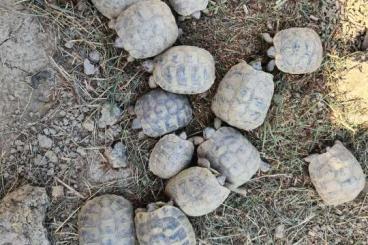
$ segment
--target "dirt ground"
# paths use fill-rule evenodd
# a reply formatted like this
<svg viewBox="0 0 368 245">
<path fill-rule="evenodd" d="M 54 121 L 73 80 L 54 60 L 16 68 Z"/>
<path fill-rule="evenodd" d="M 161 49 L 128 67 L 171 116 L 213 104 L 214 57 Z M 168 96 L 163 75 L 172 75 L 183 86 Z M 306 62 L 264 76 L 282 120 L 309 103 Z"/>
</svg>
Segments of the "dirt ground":
<svg viewBox="0 0 368 245">
<path fill-rule="evenodd" d="M 272 35 L 278 31 L 290 27 L 311 27 L 319 33 L 323 41 L 325 57 L 322 67 L 315 73 L 304 75 L 290 75 L 274 70 L 276 91 L 266 121 L 261 127 L 246 134 L 272 168 L 268 173 L 259 173 L 244 186 L 248 191 L 247 198 L 232 193 L 224 204 L 213 213 L 199 218 L 190 218 L 200 244 L 367 244 L 368 211 L 367 188 L 353 202 L 335 207 L 324 205 L 314 189 L 308 176 L 307 165 L 302 159 L 311 153 L 321 152 L 339 138 L 354 154 L 362 165 L 364 172 L 368 173 L 368 128 L 366 122 L 346 120 L 344 98 L 336 88 L 350 73 L 344 69 L 354 56 L 365 68 L 368 61 L 368 52 L 362 50 L 364 37 L 368 31 L 368 0 L 257 0 L 212 0 L 209 6 L 209 13 L 199 20 L 188 20 L 177 23 L 184 32 L 176 44 L 195 45 L 206 49 L 212 53 L 216 59 L 217 77 L 216 84 L 206 96 L 190 96 L 194 111 L 194 119 L 186 129 L 187 135 L 200 135 L 203 128 L 212 125 L 214 117 L 210 110 L 210 103 L 218 83 L 229 68 L 240 60 L 252 61 L 259 58 L 265 66 L 268 60 L 266 53 L 269 45 L 261 39 L 260 33 L 268 31 Z M 78 244 L 77 214 L 85 200 L 104 193 L 121 194 L 132 202 L 137 209 L 151 202 L 169 200 L 162 193 L 165 182 L 151 174 L 147 168 L 148 154 L 157 140 L 151 139 L 138 139 L 138 132 L 130 130 L 133 117 L 127 112 L 129 106 L 148 90 L 148 75 L 141 67 L 141 61 L 127 63 L 127 53 L 112 47 L 116 35 L 107 26 L 107 19 L 98 13 L 88 0 L 64 1 L 24 0 L 23 5 L 47 28 L 51 28 L 59 40 L 53 66 L 62 78 L 55 90 L 55 102 L 49 113 L 28 127 L 17 132 L 18 138 L 10 149 L 0 155 L 0 198 L 25 183 L 46 187 L 49 195 L 52 200 L 52 187 L 63 186 L 64 195 L 53 199 L 47 213 L 46 225 L 52 244 Z M 85 162 L 94 161 L 105 148 L 120 140 L 127 146 L 129 167 L 127 177 L 122 181 L 110 180 L 101 184 L 92 183 L 86 176 Z M 87 120 L 97 123 L 102 105 L 107 103 L 118 105 L 123 111 L 117 127 L 102 129 L 94 127 L 89 131 L 81 124 Z M 89 53 L 96 50 L 100 53 L 99 74 L 88 76 L 83 73 L 83 62 Z M 48 151 L 37 145 L 40 133 L 52 139 L 53 145 Z M 368 111 L 359 103 L 349 97 L 349 105 L 364 114 Z M 368 74 L 363 72 L 362 80 L 350 86 L 358 88 L 368 83 Z M 365 92 L 357 96 L 368 96 Z"/>
</svg>

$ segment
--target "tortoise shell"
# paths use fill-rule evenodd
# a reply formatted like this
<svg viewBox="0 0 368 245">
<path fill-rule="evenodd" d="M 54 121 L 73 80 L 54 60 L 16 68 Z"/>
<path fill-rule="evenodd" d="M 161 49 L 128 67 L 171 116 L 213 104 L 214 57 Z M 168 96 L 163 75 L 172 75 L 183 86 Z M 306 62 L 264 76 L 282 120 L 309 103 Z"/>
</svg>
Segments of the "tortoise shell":
<svg viewBox="0 0 368 245">
<path fill-rule="evenodd" d="M 216 177 L 208 169 L 199 167 L 193 167 L 184 170 L 174 177 L 170 179 L 166 186 L 165 191 L 174 201 L 187 216 L 200 216 L 205 215 L 213 211 L 221 205 L 229 195 L 230 191 L 226 188 L 220 185 Z"/>
<path fill-rule="evenodd" d="M 226 181 L 235 187 L 239 186 L 250 180 L 260 167 L 261 161 L 259 151 L 238 131 L 229 127 L 222 127 L 215 132 L 212 136 L 198 147 L 198 157 L 208 159 L 212 168 L 216 170 L 226 177 Z"/>
<path fill-rule="evenodd" d="M 347 150 L 340 141 L 336 141 L 335 145 L 331 148 L 327 149 L 327 152 L 322 154 L 314 154 L 304 159 L 308 162 L 310 162 L 309 169 L 309 173 L 313 184 L 324 202 L 329 205 L 339 205 L 351 201 L 356 198 L 363 189 L 365 185 L 365 176 L 360 164 L 348 149 Z"/>
<path fill-rule="evenodd" d="M 82 208 L 78 216 L 79 236 L 79 245 L 92 244 L 114 244 L 135 245 L 135 234 L 133 216 L 133 207 L 129 201 L 120 196 L 112 195 L 102 195 L 86 202 L 86 203 Z"/>
<path fill-rule="evenodd" d="M 195 234 L 192 226 L 187 217 L 178 208 L 168 205 L 166 205 L 153 211 L 136 211 L 135 221 L 137 236 L 140 245 L 145 245 L 160 244 L 164 245 L 168 244 L 173 245 L 195 245 L 196 243 Z"/>
<path fill-rule="evenodd" d="M 161 53 L 169 47 L 173 45 L 178 36 L 178 28 L 174 17 L 170 9 L 167 4 L 159 0 L 145 0 L 132 5 L 128 8 L 117 18 L 115 26 L 118 35 L 122 40 L 122 46 L 131 56 L 137 59 L 141 59 L 155 56 Z"/>
<path fill-rule="evenodd" d="M 149 167 L 150 171 L 161 178 L 166 179 L 170 178 L 177 174 L 189 164 L 190 164 L 194 151 L 194 146 L 192 142 L 188 140 L 183 139 L 175 134 L 169 134 L 160 139 L 155 146 L 152 151 L 149 160 Z"/>
<path fill-rule="evenodd" d="M 179 95 L 166 92 L 160 89 L 155 89 L 142 96 L 137 102 L 135 108 L 135 112 L 143 130 L 143 133 L 151 137 L 156 137 L 164 135 L 186 126 L 192 119 L 192 110 L 188 98 L 183 95 Z"/>
<path fill-rule="evenodd" d="M 207 51 L 201 48 L 190 46 L 177 46 L 170 49 L 155 59 L 155 65 L 152 77 L 156 83 L 163 89 L 172 93 L 185 94 L 196 94 L 205 92 L 212 86 L 215 80 L 215 64 L 213 56 Z"/>
<path fill-rule="evenodd" d="M 276 65 L 278 69 L 286 73 L 295 74 L 301 74 L 310 73 L 316 71 L 321 65 L 323 58 L 323 49 L 321 40 L 318 34 L 314 30 L 307 28 L 291 28 L 289 29 L 283 30 L 277 33 L 273 39 L 274 43 L 275 51 L 275 59 Z"/>
<path fill-rule="evenodd" d="M 127 8 L 131 5 L 142 0 L 92 0 L 92 2 L 99 12 L 103 14 L 106 18 L 112 19 L 116 18 Z"/>
<path fill-rule="evenodd" d="M 188 16 L 198 11 L 201 11 L 207 8 L 208 2 L 208 0 L 169 0 L 169 1 L 171 5 L 177 13 L 183 16 Z"/>
<path fill-rule="evenodd" d="M 216 115 L 218 117 L 229 124 L 235 127 L 246 130 L 251 130 L 256 128 L 263 124 L 270 106 L 274 91 L 273 76 L 265 72 L 256 70 L 246 63 L 242 62 L 231 68 L 220 83 L 217 92 L 214 97 L 211 108 Z"/>
</svg>

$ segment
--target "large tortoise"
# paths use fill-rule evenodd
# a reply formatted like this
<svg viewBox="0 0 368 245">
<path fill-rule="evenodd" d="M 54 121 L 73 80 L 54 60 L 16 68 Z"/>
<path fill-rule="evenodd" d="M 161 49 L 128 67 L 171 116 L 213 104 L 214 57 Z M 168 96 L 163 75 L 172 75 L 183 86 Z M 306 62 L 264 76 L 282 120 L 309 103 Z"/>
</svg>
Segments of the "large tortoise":
<svg viewBox="0 0 368 245">
<path fill-rule="evenodd" d="M 356 198 L 363 189 L 365 185 L 365 176 L 359 162 L 357 160 L 348 149 L 347 150 L 340 141 L 336 141 L 334 146 L 330 148 L 327 148 L 327 152 L 322 154 L 315 154 L 308 156 L 305 160 L 310 163 L 309 168 L 309 173 L 313 184 L 324 202 L 329 205 L 339 205 L 351 201 Z"/>
<path fill-rule="evenodd" d="M 257 70 L 245 62 L 241 62 L 230 69 L 221 82 L 213 99 L 211 108 L 217 117 L 235 127 L 246 130 L 251 130 L 256 128 L 263 124 L 270 106 L 274 91 L 273 77 L 271 74 Z"/>
<path fill-rule="evenodd" d="M 207 160 L 210 166 L 206 166 L 214 169 L 227 178 L 225 179 L 232 187 L 236 188 L 242 185 L 251 179 L 261 167 L 268 165 L 263 162 L 257 149 L 238 131 L 229 127 L 222 127 L 215 131 L 213 130 L 211 134 L 204 136 L 208 139 L 200 145 L 197 150 L 198 160 L 199 164 L 203 164 Z"/>
<path fill-rule="evenodd" d="M 171 178 L 182 170 L 189 165 L 192 159 L 194 151 L 194 146 L 192 142 L 186 139 L 186 134 L 183 133 L 179 136 L 172 134 L 166 135 L 157 142 L 152 151 L 149 160 L 149 167 L 150 171 L 161 178 L 166 179 Z"/>
<path fill-rule="evenodd" d="M 92 2 L 99 12 L 103 14 L 106 17 L 110 19 L 114 19 L 118 17 L 123 11 L 133 4 L 144 0 L 92 0 Z"/>
<path fill-rule="evenodd" d="M 135 245 L 135 235 L 132 204 L 127 200 L 120 196 L 114 195 L 102 195 L 86 202 L 86 203 L 82 208 L 78 216 L 79 236 L 79 245 L 106 244 L 110 244 Z"/>
<path fill-rule="evenodd" d="M 176 12 L 182 16 L 191 16 L 195 18 L 195 19 L 199 19 L 201 15 L 201 11 L 206 9 L 208 4 L 208 0 L 169 0 L 170 3 Z"/>
<path fill-rule="evenodd" d="M 147 209 L 136 209 L 135 221 L 136 231 L 139 244 L 144 245 L 153 245 L 151 244 L 160 245 L 195 245 L 196 243 L 195 234 L 192 225 L 186 216 L 177 208 L 167 204 L 161 203 L 153 203 L 148 205 Z"/>
<path fill-rule="evenodd" d="M 179 32 L 175 19 L 170 9 L 167 4 L 159 0 L 145 0 L 134 4 L 121 13 L 117 19 L 114 27 L 119 37 L 115 42 L 115 46 L 123 48 L 131 55 L 130 60 L 134 59 L 142 59 L 156 56 L 174 44 L 178 36 Z"/>
<path fill-rule="evenodd" d="M 170 92 L 180 94 L 197 94 L 206 92 L 213 84 L 215 80 L 215 62 L 213 56 L 207 51 L 201 48 L 192 46 L 177 46 L 171 48 L 159 56 L 153 61 L 147 61 L 143 63 L 146 70 L 154 74 L 150 77 L 150 87 L 153 88 L 159 86 L 163 89 Z"/>
<path fill-rule="evenodd" d="M 273 41 L 274 46 L 270 48 L 267 52 L 270 57 L 275 59 L 275 63 L 278 69 L 286 73 L 295 74 L 300 74 L 311 73 L 315 71 L 320 67 L 323 60 L 323 48 L 321 40 L 318 34 L 313 30 L 309 28 L 288 28 L 290 29 L 283 30 L 279 32 L 274 36 Z"/>
<path fill-rule="evenodd" d="M 135 113 L 137 117 L 133 122 L 132 129 L 142 129 L 143 133 L 151 137 L 158 137 L 174 131 L 186 126 L 192 119 L 192 109 L 187 97 L 183 95 L 179 95 L 167 92 L 160 89 L 155 89 L 142 96 L 137 102 L 135 106 Z"/>
<path fill-rule="evenodd" d="M 200 167 L 192 167 L 184 170 L 169 180 L 165 189 L 166 194 L 177 204 L 186 215 L 191 216 L 200 216 L 205 215 L 213 211 L 221 205 L 229 195 L 230 190 L 222 186 L 209 169 Z"/>
</svg>

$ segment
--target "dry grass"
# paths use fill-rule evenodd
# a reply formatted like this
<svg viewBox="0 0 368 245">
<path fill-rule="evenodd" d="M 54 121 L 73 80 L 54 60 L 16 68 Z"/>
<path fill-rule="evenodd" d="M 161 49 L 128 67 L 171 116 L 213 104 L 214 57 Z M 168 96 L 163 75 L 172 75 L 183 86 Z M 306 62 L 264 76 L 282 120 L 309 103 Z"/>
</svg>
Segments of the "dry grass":
<svg viewBox="0 0 368 245">
<path fill-rule="evenodd" d="M 327 54 L 322 68 L 316 73 L 301 76 L 289 75 L 275 72 L 276 91 L 268 117 L 263 126 L 246 134 L 262 153 L 262 157 L 272 165 L 272 170 L 266 174 L 259 174 L 246 185 L 249 195 L 245 198 L 232 194 L 216 212 L 203 217 L 192 219 L 200 243 L 207 244 L 365 244 L 368 222 L 367 198 L 364 192 L 354 202 L 334 208 L 323 205 L 308 178 L 307 165 L 302 159 L 312 152 L 320 152 L 338 138 L 353 151 L 368 174 L 368 132 L 362 128 L 351 129 L 331 122 L 331 105 L 335 102 L 326 83 L 336 64 Z M 209 50 L 216 57 L 218 82 L 228 69 L 242 59 L 249 61 L 259 58 L 266 64 L 267 60 L 265 53 L 268 47 L 258 35 L 263 32 L 274 33 L 282 29 L 294 26 L 307 26 L 316 30 L 323 38 L 326 54 L 337 53 L 346 53 L 356 49 L 356 40 L 342 41 L 346 36 L 342 34 L 342 23 L 338 14 L 339 8 L 333 0 L 318 1 L 300 0 L 257 1 L 253 0 L 212 0 L 209 8 L 210 14 L 198 21 L 189 20 L 179 24 L 185 33 L 177 43 L 200 46 Z M 131 104 L 148 89 L 146 84 L 147 76 L 139 67 L 140 62 L 126 63 L 127 54 L 113 48 L 114 33 L 107 28 L 107 21 L 85 0 L 79 4 L 43 5 L 36 4 L 43 1 L 27 1 L 31 10 L 44 19 L 54 28 L 60 39 L 59 50 L 55 59 L 65 76 L 61 89 L 73 91 L 76 103 L 96 107 L 104 101 L 114 101 L 124 108 Z M 98 186 L 88 185 L 87 190 L 77 185 L 76 190 L 88 198 L 104 193 L 119 193 L 131 200 L 137 208 L 151 202 L 166 199 L 161 192 L 165 183 L 148 172 L 147 165 L 149 151 L 155 140 L 138 140 L 136 133 L 129 130 L 131 119 L 127 114 L 121 122 L 121 139 L 128 145 L 130 162 L 134 165 L 135 176 L 129 184 L 113 183 Z M 54 244 L 77 244 L 76 212 L 84 201 L 70 192 L 62 201 L 54 202 L 48 213 L 47 225 Z M 189 135 L 197 134 L 206 126 L 210 125 L 213 117 L 208 106 L 217 86 L 213 87 L 206 97 L 191 96 L 195 118 L 187 130 Z M 89 51 L 97 49 L 102 54 L 101 75 L 92 78 L 85 76 L 82 71 L 83 60 Z M 275 238 L 275 228 L 281 225 L 285 227 L 283 238 Z M 3 194 L 21 182 L 17 181 L 4 184 Z M 63 48 L 66 41 L 73 41 L 76 45 L 71 49 Z M 68 185 L 73 176 L 67 175 L 62 179 Z M 317 22 L 309 16 L 317 17 Z"/>
</svg>

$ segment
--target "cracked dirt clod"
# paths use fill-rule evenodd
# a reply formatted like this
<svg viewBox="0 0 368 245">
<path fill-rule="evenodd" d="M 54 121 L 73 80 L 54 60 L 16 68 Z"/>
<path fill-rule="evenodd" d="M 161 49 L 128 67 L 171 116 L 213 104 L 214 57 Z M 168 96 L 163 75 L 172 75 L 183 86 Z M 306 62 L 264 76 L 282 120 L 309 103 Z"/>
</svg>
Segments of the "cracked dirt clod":
<svg viewBox="0 0 368 245">
<path fill-rule="evenodd" d="M 0 3 L 0 78 L 0 133 L 6 137 L 0 137 L 0 151 L 5 151 L 13 139 L 14 131 L 20 130 L 20 126 L 15 128 L 14 122 L 27 122 L 35 120 L 47 112 L 50 107 L 52 99 L 52 88 L 56 82 L 57 76 L 55 72 L 49 68 L 50 58 L 54 52 L 55 48 L 55 36 L 39 23 L 43 22 L 33 15 L 28 15 L 23 9 L 22 5 L 16 5 L 14 1 L 4 0 Z"/>
<path fill-rule="evenodd" d="M 0 244 L 33 244 L 46 245 L 50 244 L 47 238 L 47 232 L 43 225 L 44 220 L 47 207 L 49 205 L 49 201 L 46 192 L 44 188 L 34 187 L 26 185 L 8 194 L 0 203 Z"/>
</svg>

